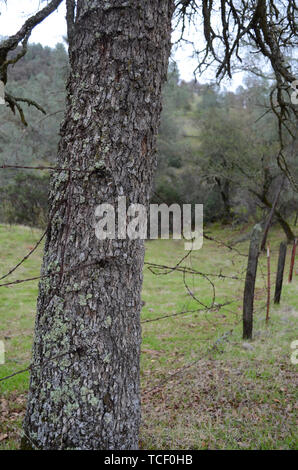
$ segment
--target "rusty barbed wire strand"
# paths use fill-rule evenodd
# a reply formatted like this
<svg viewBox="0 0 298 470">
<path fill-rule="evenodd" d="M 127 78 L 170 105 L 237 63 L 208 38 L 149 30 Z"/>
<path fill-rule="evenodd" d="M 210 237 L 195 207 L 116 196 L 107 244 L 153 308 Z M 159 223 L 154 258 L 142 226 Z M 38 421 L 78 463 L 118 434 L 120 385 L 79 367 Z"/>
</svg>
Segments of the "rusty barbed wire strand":
<svg viewBox="0 0 298 470">
<path fill-rule="evenodd" d="M 59 271 L 54 272 L 29 278 L 24 279 L 20 279 L 13 281 L 1 284 L 0 283 L 0 287 L 7 287 L 11 285 L 16 285 L 22 283 L 55 276 L 61 274 L 59 269 Z M 77 270 L 86 268 L 97 265 L 101 266 L 104 262 L 104 260 L 99 260 L 92 263 L 90 263 L 83 265 L 77 265 L 69 269 L 64 271 L 64 275 L 65 274 L 76 271 Z"/>
<path fill-rule="evenodd" d="M 144 320 L 140 322 L 142 324 L 157 321 L 162 319 L 176 316 L 188 313 L 196 313 L 208 310 L 209 311 L 217 311 L 221 308 L 232 303 L 233 302 L 228 302 L 223 304 L 219 304 L 215 307 L 206 309 L 201 309 L 189 310 L 178 312 L 171 314 L 159 317 L 152 319 Z M 37 365 L 30 364 L 27 368 L 17 371 L 7 376 L 0 378 L 0 382 L 12 378 L 17 375 L 24 373 L 31 370 L 36 367 L 40 367 L 41 366 Z M 74 351 L 68 351 L 52 357 L 48 359 L 45 363 L 45 365 L 53 360 L 61 358 L 65 356 L 66 355 L 74 353 L 79 351 L 81 347 L 77 347 Z"/>
<path fill-rule="evenodd" d="M 33 369 L 33 368 L 42 367 L 42 365 L 46 365 L 53 360 L 61 358 L 69 354 L 73 354 L 79 351 L 80 349 L 80 347 L 76 347 L 75 350 L 71 351 L 68 351 L 64 353 L 59 354 L 50 358 L 41 365 L 37 364 L 38 365 L 33 365 L 33 363 L 32 363 L 26 368 L 15 372 L 5 377 L 0 378 L 0 382 L 11 378 L 15 376 Z"/>
<path fill-rule="evenodd" d="M 191 268 L 178 266 L 179 267 L 173 267 L 165 265 L 159 265 L 155 263 L 145 262 L 144 265 L 149 265 L 149 270 L 151 266 L 157 269 L 166 269 L 170 271 L 168 272 L 173 272 L 174 270 L 179 271 L 183 273 L 187 273 L 197 275 L 204 277 L 215 277 L 224 279 L 243 280 L 245 279 L 236 276 L 232 276 L 224 275 L 220 272 L 219 274 L 213 273 L 204 273 Z M 0 284 L 0 287 L 5 287 L 31 281 L 49 277 L 60 274 L 60 270 L 55 272 L 23 279 L 18 279 L 14 281 L 9 282 Z M 6 277 L 24 262 L 34 250 L 31 250 L 23 259 L 22 261 L 18 263 L 15 267 L 10 270 L 11 271 L 0 278 L 1 279 Z M 86 267 L 96 265 L 104 260 L 100 260 L 93 263 L 87 264 L 82 267 Z M 67 273 L 76 269 L 75 267 L 63 272 Z M 81 265 L 77 265 L 79 270 L 81 267 Z M 37 242 L 37 243 L 41 243 L 41 239 Z M 155 273 L 151 271 L 153 274 L 160 275 Z"/>
<path fill-rule="evenodd" d="M 90 172 L 90 173 L 94 172 L 97 168 L 85 169 L 72 168 L 62 167 L 46 166 L 42 165 L 36 166 L 30 166 L 14 165 L 10 165 L 2 164 L 4 165 L 0 165 L 0 169 L 7 169 L 11 170 L 16 169 L 37 170 L 61 171 L 74 172 L 86 173 Z"/>
<path fill-rule="evenodd" d="M 207 275 L 202 275 L 210 284 L 212 288 L 213 292 L 213 295 L 211 304 L 209 307 L 199 300 L 190 289 L 186 281 L 186 273 L 184 270 L 183 275 L 183 282 L 186 289 L 188 293 L 193 299 L 207 310 L 212 309 L 214 305 L 216 296 L 214 283 L 209 279 Z"/>
<path fill-rule="evenodd" d="M 159 389 L 169 381 L 176 377 L 180 374 L 197 364 L 198 362 L 211 352 L 217 349 L 218 344 L 229 337 L 242 320 L 242 318 L 237 321 L 233 328 L 227 331 L 216 340 L 211 347 L 207 349 L 203 356 L 180 368 L 168 377 L 164 379 L 157 385 L 145 392 L 145 396 Z M 185 310 L 171 314 L 161 316 L 153 319 L 149 319 L 141 321 L 142 324 L 156 321 L 189 313 L 194 313 L 212 311 L 218 311 L 222 308 L 234 302 L 233 300 L 222 304 L 215 304 L 215 298 L 213 294 L 212 303 L 210 307 L 206 306 L 202 309 Z M 186 272 L 199 274 L 206 277 L 206 274 L 186 267 L 181 267 L 181 263 L 185 256 L 173 268 L 165 265 L 159 265 L 153 263 L 154 267 L 157 267 L 163 269 L 168 269 L 168 273 L 174 270 L 182 271 L 185 277 Z M 60 271 L 59 271 L 45 275 L 23 280 L 18 280 L 0 285 L 0 286 L 16 284 L 30 280 L 40 279 L 40 278 L 58 275 Z M 0 382 L 7 380 L 15 376 L 29 371 L 33 368 L 33 364 L 31 364 L 26 368 L 15 372 L 5 377 L 0 378 Z M 78 265 L 64 272 L 65 273 L 88 267 L 92 265 L 101 264 L 103 260 L 84 265 Z M 49 359 L 45 364 L 46 365 L 53 360 L 75 352 L 76 351 L 68 351 Z M 211 275 L 218 277 L 226 277 L 235 279 L 235 276 L 225 276 L 221 274 L 213 274 Z M 214 287 L 213 293 L 215 294 L 215 288 L 214 283 L 208 279 Z M 192 296 L 195 300 L 203 305 L 195 296 Z M 34 365 L 34 367 L 41 367 L 38 365 Z M 261 290 L 266 290 L 266 286 Z M 152 263 L 145 263 L 151 265 Z M 186 255 L 189 256 L 190 252 Z"/>
<path fill-rule="evenodd" d="M 209 307 L 201 309 L 185 310 L 171 314 L 169 314 L 157 317 L 152 319 L 143 320 L 139 323 L 143 324 L 153 322 L 167 318 L 173 317 L 185 314 L 192 313 L 197 313 L 202 312 L 213 311 L 217 312 L 218 311 L 222 308 L 233 303 L 235 301 L 228 301 L 228 302 L 221 304 L 215 304 L 211 307 Z"/>
<path fill-rule="evenodd" d="M 161 389 L 164 385 L 173 379 L 181 375 L 194 366 L 200 361 L 206 357 L 212 352 L 218 348 L 218 344 L 222 343 L 222 342 L 227 340 L 228 337 L 232 335 L 237 326 L 242 322 L 242 317 L 231 329 L 224 332 L 212 345 L 212 346 L 207 349 L 200 357 L 181 367 L 167 377 L 161 380 L 159 383 L 143 393 L 143 397 L 149 395 L 154 392 L 156 392 Z M 259 312 L 266 306 L 266 302 L 262 307 L 259 307 Z"/>
<path fill-rule="evenodd" d="M 0 280 L 2 280 L 9 276 L 19 267 L 32 255 L 41 243 L 46 235 L 48 230 L 48 226 L 47 228 L 43 233 L 39 240 L 36 243 L 32 249 L 12 268 L 4 275 L 0 277 Z"/>
<path fill-rule="evenodd" d="M 72 171 L 79 172 L 83 172 L 84 174 L 89 173 L 94 173 L 94 171 L 102 171 L 98 168 L 92 168 L 88 170 L 84 170 L 76 169 L 54 167 L 38 166 L 35 167 L 31 166 L 9 165 L 0 165 L 0 169 L 15 169 L 44 170 L 61 171 L 65 171 L 69 173 L 69 177 L 67 183 L 67 187 L 71 181 L 72 177 Z M 20 262 L 19 262 L 4 275 L 0 277 L 0 280 L 4 279 L 10 275 L 28 259 L 41 243 L 50 228 L 51 223 L 61 205 L 61 203 L 56 207 L 54 207 L 53 213 L 50 215 L 46 230 L 44 232 L 41 237 L 36 243 L 34 247 L 26 254 Z M 36 279 L 29 278 L 28 281 L 31 281 Z M 26 282 L 26 280 L 22 280 L 19 282 Z M 0 285 L 1 288 L 4 285 Z"/>
<path fill-rule="evenodd" d="M 213 237 L 212 237 L 204 232 L 203 235 L 204 238 L 210 241 L 213 241 L 221 246 L 223 246 L 227 248 L 231 251 L 235 251 L 238 255 L 244 257 L 248 257 L 248 254 L 241 253 L 240 251 L 233 246 L 228 244 L 227 244 L 221 240 L 218 240 Z"/>
<path fill-rule="evenodd" d="M 39 170 L 62 171 L 68 171 L 71 179 L 71 172 L 74 171 L 76 172 L 91 173 L 102 170 L 99 168 L 84 169 L 68 168 L 48 166 L 32 166 L 12 165 L 8 165 L 4 164 L 0 166 L 0 169 L 16 169 Z M 23 262 L 27 260 L 36 249 L 41 242 L 45 236 L 49 228 L 52 219 L 58 209 L 57 207 L 56 210 L 51 216 L 46 230 L 40 239 L 36 244 L 34 248 L 16 265 L 7 273 L 4 276 L 0 277 L 0 281 L 1 280 L 7 277 L 17 269 Z M 165 270 L 168 272 L 160 273 L 155 273 L 150 269 L 152 273 L 157 275 L 162 274 L 164 275 L 178 269 L 182 262 L 191 254 L 192 250 L 189 250 L 185 256 L 181 258 L 179 262 L 173 267 L 159 265 L 151 263 L 151 267 Z M 234 250 L 239 255 L 247 257 L 249 255 L 242 254 L 235 248 L 230 245 L 226 244 L 222 241 L 216 240 L 215 238 L 211 237 L 204 233 L 203 236 L 207 239 L 227 248 L 230 250 Z M 226 276 L 221 273 L 217 274 L 209 273 L 202 273 L 198 271 L 194 272 L 194 269 L 191 273 L 196 274 L 203 276 L 214 276 L 222 278 L 240 279 L 235 276 Z M 20 282 L 32 281 L 38 279 L 37 277 L 35 278 L 29 278 L 24 280 L 20 280 Z M 162 202 L 164 202 L 162 198 L 157 194 L 159 193 L 153 192 Z M 0 284 L 0 287 L 9 285 L 7 284 Z M 145 262 L 149 267 L 150 263 L 146 263 Z"/>
<path fill-rule="evenodd" d="M 183 267 L 179 266 L 179 262 L 175 267 L 171 267 L 166 265 L 160 265 L 156 263 L 146 262 L 144 262 L 144 265 L 147 265 L 149 270 L 154 274 L 158 276 L 159 275 L 166 275 L 174 271 L 174 270 L 182 272 L 186 272 L 190 274 L 193 274 L 202 276 L 215 277 L 224 279 L 243 280 L 244 280 L 244 278 L 236 276 L 231 276 L 222 274 L 221 269 L 219 273 L 206 273 L 187 267 Z M 153 269 L 168 270 L 168 272 L 164 273 L 159 273 L 154 271 Z"/>
<path fill-rule="evenodd" d="M 196 365 L 199 361 L 203 359 L 213 351 L 215 350 L 220 342 L 225 339 L 232 334 L 233 331 L 240 322 L 239 320 L 238 324 L 236 324 L 234 328 L 225 332 L 222 336 L 215 341 L 212 346 L 207 349 L 200 357 L 189 363 L 179 368 L 173 373 L 171 374 L 167 377 L 161 380 L 158 384 L 154 386 L 150 389 L 144 392 L 143 396 L 149 395 L 150 394 L 161 389 L 166 383 L 177 377 L 181 374 L 185 373 L 187 370 Z"/>
<path fill-rule="evenodd" d="M 173 266 L 163 265 L 155 263 L 146 262 L 144 263 L 153 274 L 158 275 L 166 275 L 175 271 L 182 272 L 184 285 L 192 299 L 204 307 L 203 309 L 184 310 L 170 314 L 164 315 L 151 319 L 141 321 L 141 324 L 158 321 L 166 318 L 175 317 L 185 314 L 190 313 L 217 311 L 233 302 L 229 301 L 221 304 L 215 304 L 216 293 L 214 284 L 209 278 L 209 276 L 224 279 L 245 280 L 237 276 L 232 276 L 226 275 L 221 272 L 217 273 L 204 273 L 195 269 L 192 267 L 182 266 L 182 263 L 189 257 L 191 258 L 192 249 L 190 250 Z M 206 305 L 192 293 L 186 281 L 186 274 L 199 275 L 208 281 L 212 287 L 213 293 L 212 301 L 210 306 Z M 0 287 L 15 285 L 25 282 L 54 276 L 61 275 L 61 270 L 54 272 L 25 279 L 18 279 L 11 282 L 0 284 Z M 39 166 L 35 167 L 8 166 L 2 165 L 1 169 L 11 169 L 16 168 L 35 169 L 59 171 L 67 171 L 71 174 L 72 171 L 78 171 L 86 173 L 86 170 L 80 170 L 65 168 Z M 19 267 L 36 249 L 39 246 L 47 232 L 48 226 L 46 230 L 33 248 L 19 263 L 0 279 L 7 277 Z M 225 243 L 205 234 L 205 238 L 229 249 L 235 251 L 238 256 L 248 256 L 241 253 L 236 249 Z M 39 367 L 39 365 L 30 364 L 27 368 L 20 370 L 0 379 L 1 382 L 17 375 L 29 371 L 34 367 Z M 64 271 L 64 274 L 92 266 L 103 263 L 97 260 L 96 262 L 83 265 L 77 265 L 69 269 Z M 215 349 L 219 343 L 221 338 L 226 338 L 226 336 L 232 334 L 233 329 L 225 333 L 219 338 L 215 342 L 212 347 L 207 349 L 206 354 Z M 49 359 L 45 364 L 46 365 L 52 360 L 63 356 L 67 354 L 71 354 L 71 351 L 64 353 Z M 180 369 L 165 380 L 166 382 L 176 376 L 180 373 Z M 196 360 L 182 369 L 187 370 L 199 360 Z M 161 386 L 154 386 L 153 390 Z M 234 328 L 241 322 L 238 321 Z"/>
</svg>

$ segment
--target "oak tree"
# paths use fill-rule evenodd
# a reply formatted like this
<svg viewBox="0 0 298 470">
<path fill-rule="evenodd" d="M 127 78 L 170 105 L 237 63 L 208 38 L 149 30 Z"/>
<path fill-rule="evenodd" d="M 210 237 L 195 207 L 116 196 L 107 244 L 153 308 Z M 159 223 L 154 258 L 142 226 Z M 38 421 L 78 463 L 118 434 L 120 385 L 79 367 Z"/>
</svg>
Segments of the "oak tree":
<svg viewBox="0 0 298 470">
<path fill-rule="evenodd" d="M 282 151 L 282 131 L 289 128 L 289 117 L 297 114 L 291 102 L 286 101 L 294 75 L 284 60 L 284 50 L 294 45 L 296 29 L 294 1 L 194 0 L 108 0 L 66 0 L 70 70 L 65 117 L 61 126 L 57 163 L 58 170 L 53 173 L 50 198 L 50 221 L 47 232 L 38 301 L 29 395 L 24 427 L 23 448 L 52 449 L 137 449 L 140 418 L 139 362 L 141 334 L 139 317 L 140 313 L 144 245 L 142 240 L 98 240 L 95 235 L 95 207 L 101 202 L 116 203 L 118 196 L 126 195 L 128 203 L 148 204 L 155 163 L 155 144 L 161 108 L 161 89 L 166 77 L 171 37 L 171 20 L 178 24 L 183 38 L 188 20 L 203 22 L 203 36 L 198 56 L 200 70 L 212 62 L 217 64 L 217 76 L 231 75 L 234 61 L 240 59 L 241 46 L 256 48 L 269 60 L 276 78 L 276 87 L 272 96 L 272 108 L 279 120 L 281 137 L 280 166 L 288 174 Z M 53 0 L 28 20 L 16 34 L 0 42 L 0 80 L 7 85 L 7 69 L 24 55 L 32 29 L 59 6 L 62 0 Z M 43 111 L 33 97 L 21 98 L 6 91 L 5 100 L 13 112 L 18 112 L 24 125 L 26 121 L 23 106 L 31 105 Z M 14 57 L 9 56 L 21 43 L 22 51 Z"/>
</svg>

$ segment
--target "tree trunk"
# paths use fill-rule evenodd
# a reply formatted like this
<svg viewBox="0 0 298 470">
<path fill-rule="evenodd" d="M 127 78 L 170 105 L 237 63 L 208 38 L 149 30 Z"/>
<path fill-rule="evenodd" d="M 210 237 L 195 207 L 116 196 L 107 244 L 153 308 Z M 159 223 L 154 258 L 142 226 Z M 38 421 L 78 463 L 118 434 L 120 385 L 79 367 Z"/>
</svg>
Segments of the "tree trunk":
<svg viewBox="0 0 298 470">
<path fill-rule="evenodd" d="M 265 251 L 266 244 L 269 231 L 272 221 L 274 213 L 275 210 L 278 202 L 284 182 L 284 176 L 283 176 L 281 184 L 276 194 L 270 211 L 266 223 L 265 222 L 264 232 L 261 244 L 261 251 Z"/>
<path fill-rule="evenodd" d="M 295 239 L 295 236 L 290 226 L 286 220 L 283 217 L 279 211 L 275 208 L 274 209 L 274 213 L 276 218 L 283 229 L 287 238 L 287 242 L 290 243 Z M 255 191 L 251 190 L 252 193 L 256 196 L 257 196 L 260 201 L 267 207 L 271 209 L 272 209 L 272 205 L 265 195 L 264 194 L 260 194 Z"/>
<path fill-rule="evenodd" d="M 275 215 L 278 221 L 283 229 L 285 233 L 287 238 L 287 242 L 290 243 L 295 239 L 295 236 L 290 226 L 286 220 L 283 217 L 279 211 L 275 210 Z"/>
<path fill-rule="evenodd" d="M 220 178 L 216 177 L 215 179 L 218 185 L 220 192 L 223 204 L 224 211 L 223 214 L 222 220 L 223 224 L 228 224 L 232 219 L 231 207 L 230 196 L 230 183 L 228 179 L 221 180 Z"/>
<path fill-rule="evenodd" d="M 275 290 L 274 303 L 279 305 L 282 289 L 284 270 L 286 257 L 287 248 L 287 245 L 284 241 L 280 243 L 279 253 L 278 264 L 276 278 Z"/>
<path fill-rule="evenodd" d="M 252 232 L 249 250 L 248 261 L 245 284 L 243 300 L 243 339 L 252 339 L 253 323 L 253 317 L 254 295 L 258 261 L 259 253 L 259 247 L 262 230 L 260 224 L 256 224 L 254 227 Z"/>
<path fill-rule="evenodd" d="M 86 2 L 78 0 L 76 15 L 69 0 L 67 16 L 69 35 L 70 76 L 67 88 L 68 93 L 66 114 L 61 129 L 61 139 L 58 152 L 58 165 L 73 171 L 56 172 L 52 179 L 50 199 L 50 224 L 45 247 L 42 274 L 53 274 L 40 281 L 29 396 L 24 428 L 23 448 L 52 449 L 137 449 L 140 418 L 139 363 L 141 335 L 139 318 L 140 314 L 144 246 L 141 240 L 98 240 L 95 235 L 95 207 L 104 202 L 116 205 L 118 196 L 126 196 L 128 204 L 134 203 L 148 204 L 155 162 L 155 143 L 161 109 L 161 86 L 166 77 L 169 52 L 173 0 L 141 0 L 137 2 L 119 0 Z"/>
</svg>

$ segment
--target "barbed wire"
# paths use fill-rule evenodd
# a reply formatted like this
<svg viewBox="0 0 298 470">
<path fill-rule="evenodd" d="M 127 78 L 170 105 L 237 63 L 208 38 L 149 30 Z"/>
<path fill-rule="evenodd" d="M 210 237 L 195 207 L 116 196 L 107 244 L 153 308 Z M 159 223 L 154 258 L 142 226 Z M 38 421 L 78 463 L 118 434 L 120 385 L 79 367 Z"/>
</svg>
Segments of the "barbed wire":
<svg viewBox="0 0 298 470">
<path fill-rule="evenodd" d="M 48 229 L 48 226 L 47 228 L 31 250 L 12 268 L 5 274 L 0 277 L 0 280 L 2 280 L 9 276 L 25 262 L 36 250 L 43 240 L 47 233 Z"/>
<path fill-rule="evenodd" d="M 86 173 L 91 173 L 100 168 L 93 167 L 89 169 L 70 168 L 66 167 L 45 166 L 43 165 L 36 166 L 32 166 L 12 165 L 2 164 L 1 166 L 0 164 L 0 169 L 7 169 L 11 170 L 16 169 L 37 170 L 41 170 L 56 171 L 60 172 L 64 171 L 69 172 L 76 172 L 83 173 L 88 174 Z"/>
<path fill-rule="evenodd" d="M 174 272 L 178 272 L 182 273 L 184 286 L 191 298 L 203 308 L 189 309 L 184 309 L 178 312 L 171 313 L 143 320 L 139 323 L 145 324 L 183 315 L 204 312 L 205 314 L 209 312 L 217 312 L 236 301 L 227 301 L 223 303 L 216 303 L 216 287 L 214 283 L 210 278 L 225 279 L 244 281 L 244 277 L 237 275 L 233 275 L 223 274 L 222 269 L 217 273 L 205 273 L 194 268 L 182 264 L 188 259 L 191 261 L 191 257 L 193 250 L 189 250 L 186 254 L 182 256 L 176 264 L 172 266 L 149 262 L 146 261 L 144 264 L 152 274 L 157 276 L 164 275 L 168 275 Z M 168 382 L 176 378 L 194 366 L 201 360 L 209 354 L 217 349 L 219 344 L 226 341 L 233 333 L 235 329 L 243 319 L 237 320 L 233 327 L 225 332 L 207 349 L 203 355 L 178 369 L 149 390 L 145 391 L 145 396 L 150 394 L 159 389 Z M 212 289 L 211 305 L 206 305 L 201 299 L 196 296 L 190 288 L 187 279 L 187 275 L 199 276 L 205 279 L 210 285 Z M 75 348 L 64 353 L 58 354 L 39 364 L 35 364 L 31 363 L 27 368 L 22 369 L 4 377 L 0 378 L 0 382 L 4 381 L 39 367 L 45 367 L 54 360 L 78 352 L 82 348 Z M 71 175 L 73 171 L 76 172 L 86 173 L 90 170 L 71 168 L 63 168 L 51 166 L 33 166 L 7 165 L 3 164 L 0 169 L 17 169 L 36 170 L 67 171 Z M 53 214 L 49 221 L 47 228 L 31 250 L 12 268 L 5 274 L 0 277 L 0 280 L 6 279 L 20 267 L 36 250 L 40 246 L 48 231 L 53 216 L 58 208 L 54 208 Z M 0 284 L 0 287 L 7 287 L 30 281 L 61 275 L 61 268 L 59 270 L 45 274 L 24 279 L 20 279 Z M 204 238 L 235 253 L 236 257 L 249 257 L 233 246 L 208 234 L 204 233 Z M 62 272 L 65 274 L 93 266 L 103 266 L 104 260 L 100 260 L 86 264 L 78 264 Z M 268 286 L 265 281 L 265 276 L 261 267 L 260 269 L 264 284 L 263 290 L 267 290 Z M 242 275 L 246 269 L 245 267 L 241 272 Z"/>
<path fill-rule="evenodd" d="M 217 349 L 219 344 L 226 341 L 233 333 L 237 327 L 242 321 L 242 317 L 234 326 L 233 328 L 226 331 L 218 338 L 216 340 L 204 353 L 200 355 L 200 357 L 181 367 L 167 377 L 161 380 L 159 383 L 143 393 L 143 396 L 146 396 L 158 391 L 165 385 L 170 381 L 182 375 L 191 368 L 198 364 L 201 360 L 208 356 L 209 354 Z M 260 311 L 266 306 L 265 302 L 264 306 L 260 307 Z"/>
<path fill-rule="evenodd" d="M 209 355 L 209 354 L 218 349 L 218 345 L 228 340 L 242 320 L 242 318 L 236 322 L 232 328 L 224 332 L 206 351 L 193 361 L 177 369 L 176 371 L 160 381 L 159 383 L 143 393 L 143 397 L 159 391 L 163 386 L 184 374 L 187 371 L 199 363 L 203 359 Z M 233 302 L 232 301 L 221 304 L 215 304 L 214 296 L 210 307 L 206 306 L 202 309 L 184 310 L 179 312 L 141 321 L 142 324 L 161 320 L 166 318 L 173 317 L 189 313 L 194 313 L 212 311 L 217 311 Z M 41 364 L 31 364 L 26 368 L 15 372 L 5 377 L 0 378 L 0 382 L 4 381 L 31 370 L 36 367 L 47 366 L 52 361 L 58 358 L 62 358 L 66 355 L 77 352 L 82 349 L 79 347 L 74 351 L 70 351 L 54 356 Z M 174 268 L 178 270 L 182 270 L 185 276 L 185 268 L 180 266 L 181 264 L 179 261 L 174 267 L 164 266 L 165 265 L 159 266 L 154 263 L 154 265 L 162 268 L 168 269 L 168 273 L 172 272 Z M 265 307 L 266 303 L 257 309 L 260 313 Z M 261 290 L 266 292 L 268 287 L 264 282 L 265 286 Z M 56 273 L 52 273 L 52 275 L 59 274 L 58 270 Z M 91 265 L 85 265 L 80 267 L 86 267 Z M 199 301 L 196 297 L 195 301 Z M 191 272 L 196 270 L 191 269 Z"/>
<path fill-rule="evenodd" d="M 220 310 L 222 308 L 233 303 L 235 301 L 229 301 L 222 304 L 215 304 L 210 307 L 203 308 L 203 309 L 183 310 L 182 311 L 157 317 L 152 319 L 143 320 L 140 322 L 141 324 L 153 322 L 167 318 L 174 317 L 190 313 L 208 312 L 212 311 L 216 312 Z"/>
<path fill-rule="evenodd" d="M 71 350 L 64 353 L 59 354 L 50 358 L 43 363 L 37 364 L 35 364 L 31 363 L 27 368 L 17 371 L 5 377 L 0 378 L 0 382 L 11 378 L 15 376 L 31 370 L 34 368 L 41 367 L 41 365 L 40 364 L 47 366 L 46 365 L 54 360 L 62 358 L 66 356 L 66 355 L 73 354 L 79 351 L 81 351 L 81 347 L 77 347 L 73 350 Z"/>
<path fill-rule="evenodd" d="M 182 272 L 184 277 L 184 285 L 187 286 L 188 293 L 191 294 L 191 292 L 187 285 L 185 278 L 186 273 L 194 274 L 198 274 L 206 278 L 210 282 L 213 287 L 213 296 L 211 306 L 204 305 L 197 297 L 193 296 L 194 300 L 205 307 L 201 309 L 184 310 L 182 311 L 160 316 L 153 319 L 149 319 L 141 321 L 141 324 L 158 321 L 163 319 L 177 316 L 189 313 L 196 313 L 204 311 L 218 311 L 223 307 L 231 304 L 232 300 L 221 304 L 215 304 L 215 286 L 206 274 L 185 266 L 181 266 L 182 262 L 191 255 L 191 249 L 187 254 L 183 256 L 175 266 L 159 265 L 156 263 L 146 263 L 155 275 L 161 274 L 153 272 L 153 268 L 165 270 L 164 274 L 168 274 L 174 271 Z M 61 271 L 59 270 L 54 272 L 25 279 L 17 279 L 17 280 L 0 284 L 0 287 L 16 285 L 22 283 L 54 276 L 60 275 Z M 42 241 L 48 230 L 46 230 L 36 244 L 24 258 L 13 268 L 5 275 L 1 277 L 1 279 L 5 278 L 11 274 L 35 251 Z M 103 261 L 101 260 L 92 263 L 81 265 L 77 265 L 69 269 L 64 271 L 64 273 L 72 272 L 81 269 L 96 265 L 101 265 Z M 0 379 L 0 382 L 15 377 L 15 376 L 32 370 L 34 364 L 30 364 L 27 368 L 20 370 Z M 219 277 L 236 278 L 233 276 L 224 276 L 226 275 L 212 273 L 211 275 Z M 57 357 L 61 357 L 70 353 L 69 351 L 64 354 Z M 48 362 L 54 359 L 52 357 Z"/>
<path fill-rule="evenodd" d="M 215 277 L 224 279 L 243 280 L 245 279 L 237 276 L 231 276 L 222 274 L 222 270 L 220 269 L 219 273 L 205 273 L 192 268 L 186 267 L 181 267 L 179 263 L 175 266 L 173 267 L 149 262 L 144 262 L 144 265 L 148 266 L 148 268 L 153 274 L 158 275 L 166 275 L 174 271 L 184 272 L 187 273 L 202 276 Z M 164 270 L 168 271 L 160 273 L 153 270 L 153 269 Z"/>
<path fill-rule="evenodd" d="M 22 283 L 55 276 L 61 274 L 61 270 L 58 270 L 53 272 L 46 274 L 33 277 L 24 279 L 20 279 L 13 281 L 1 284 L 0 283 L 0 287 L 5 287 Z M 85 264 L 81 264 L 75 265 L 75 266 L 64 271 L 63 274 L 65 274 L 76 271 L 77 270 L 86 268 L 97 265 L 101 266 L 105 263 L 104 260 L 99 260 L 94 262 Z"/>
<path fill-rule="evenodd" d="M 240 251 L 233 246 L 222 241 L 223 240 L 218 240 L 205 233 L 203 233 L 203 237 L 208 240 L 211 241 L 212 241 L 219 245 L 229 249 L 230 251 L 234 251 L 240 256 L 244 257 L 248 257 L 248 254 L 241 253 Z"/>
</svg>

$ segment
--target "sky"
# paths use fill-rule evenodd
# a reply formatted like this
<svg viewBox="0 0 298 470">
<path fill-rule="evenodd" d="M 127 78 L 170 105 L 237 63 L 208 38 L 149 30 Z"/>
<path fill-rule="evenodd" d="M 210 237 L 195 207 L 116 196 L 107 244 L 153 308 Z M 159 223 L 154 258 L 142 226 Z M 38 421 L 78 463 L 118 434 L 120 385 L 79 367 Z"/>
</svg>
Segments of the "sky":
<svg viewBox="0 0 298 470">
<path fill-rule="evenodd" d="M 7 4 L 0 0 L 0 36 L 8 36 L 16 33 L 27 19 L 29 17 L 35 13 L 44 6 L 45 2 L 38 0 L 7 0 Z M 66 36 L 65 5 L 64 1 L 55 12 L 54 12 L 39 25 L 34 28 L 30 38 L 29 43 L 40 43 L 44 46 L 55 47 L 56 43 L 63 42 L 63 36 Z M 191 48 L 186 46 L 180 46 L 178 51 L 175 51 L 174 58 L 179 68 L 181 80 L 189 81 L 194 78 L 193 72 L 196 66 L 196 61 L 190 57 L 192 53 Z M 235 90 L 242 82 L 242 75 L 235 75 L 231 83 L 229 80 L 223 83 L 228 89 Z M 208 77 L 197 77 L 198 81 L 203 82 L 210 80 Z"/>
<path fill-rule="evenodd" d="M 45 2 L 41 2 L 40 0 L 7 0 L 7 5 L 5 5 L 3 0 L 0 4 L 0 10 L 1 14 L 0 19 L 0 36 L 8 36 L 17 32 L 26 20 L 29 17 L 45 6 Z M 29 43 L 39 43 L 53 47 L 58 43 L 63 41 L 63 35 L 66 35 L 65 6 L 65 2 L 63 2 L 55 12 L 54 12 L 39 25 L 34 28 L 30 38 Z"/>
</svg>

